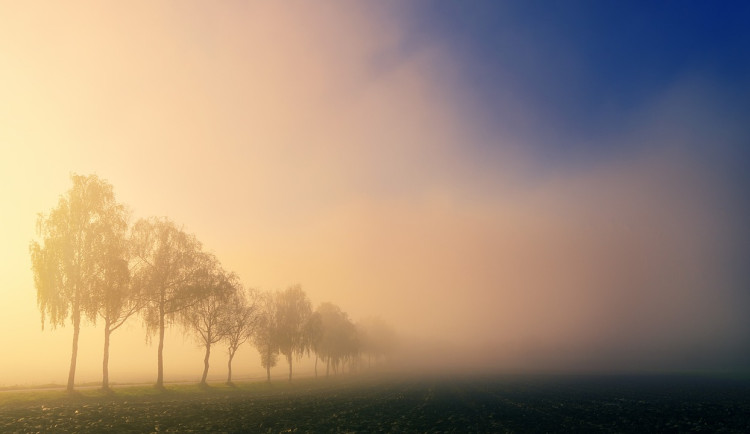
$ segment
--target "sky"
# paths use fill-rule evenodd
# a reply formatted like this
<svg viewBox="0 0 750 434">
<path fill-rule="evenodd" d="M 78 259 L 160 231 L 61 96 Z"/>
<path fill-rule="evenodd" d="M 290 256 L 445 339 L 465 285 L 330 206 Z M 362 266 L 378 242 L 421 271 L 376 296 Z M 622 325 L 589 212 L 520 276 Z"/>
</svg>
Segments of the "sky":
<svg viewBox="0 0 750 434">
<path fill-rule="evenodd" d="M 418 368 L 431 361 L 453 369 L 576 371 L 732 370 L 750 367 L 748 194 L 750 86 L 750 7 L 738 1 L 721 4 L 587 1 L 419 2 L 224 2 L 217 4 L 190 1 L 41 3 L 0 1 L 0 328 L 7 352 L 0 361 L 0 384 L 62 383 L 67 375 L 72 327 L 42 331 L 28 255 L 38 213 L 51 210 L 70 185 L 70 173 L 95 174 L 112 183 L 117 199 L 128 206 L 132 219 L 165 215 L 193 234 L 249 287 L 272 291 L 299 283 L 314 303 L 335 302 L 355 320 L 376 315 L 395 326 L 410 350 L 403 358 Z M 147 343 L 138 318 L 113 334 L 110 374 L 111 381 L 150 381 L 155 375 L 156 345 Z M 198 379 L 203 359 L 195 343 L 173 328 L 165 344 L 165 380 Z M 79 381 L 100 379 L 102 330 L 91 324 L 83 330 L 79 354 Z M 235 375 L 262 375 L 255 349 L 245 346 L 235 360 Z M 214 351 L 211 375 L 223 378 L 225 357 Z"/>
</svg>

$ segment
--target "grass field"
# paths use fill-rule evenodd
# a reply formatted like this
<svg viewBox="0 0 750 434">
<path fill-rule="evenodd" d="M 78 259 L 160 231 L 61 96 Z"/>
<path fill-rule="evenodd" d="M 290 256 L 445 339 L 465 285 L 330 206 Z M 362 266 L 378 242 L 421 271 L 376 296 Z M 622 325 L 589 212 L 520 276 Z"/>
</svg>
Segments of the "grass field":
<svg viewBox="0 0 750 434">
<path fill-rule="evenodd" d="M 237 384 L 234 388 L 219 384 L 204 389 L 196 385 L 174 385 L 161 392 L 149 386 L 119 387 L 109 394 L 95 389 L 83 390 L 70 397 L 62 391 L 10 391 L 0 393 L 0 432 L 370 432 L 379 431 L 404 432 L 750 432 L 750 380 L 693 376 L 599 376 L 573 377 L 567 376 L 415 379 L 365 376 L 295 380 L 292 384 L 256 382 Z"/>
</svg>

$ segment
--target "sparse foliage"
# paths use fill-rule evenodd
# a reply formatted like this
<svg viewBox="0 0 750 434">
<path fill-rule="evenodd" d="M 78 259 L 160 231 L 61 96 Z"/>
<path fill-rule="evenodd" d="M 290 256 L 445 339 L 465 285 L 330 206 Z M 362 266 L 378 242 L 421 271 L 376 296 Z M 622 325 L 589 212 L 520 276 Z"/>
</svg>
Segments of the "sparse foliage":
<svg viewBox="0 0 750 434">
<path fill-rule="evenodd" d="M 212 345 L 224 339 L 228 331 L 226 327 L 231 311 L 231 303 L 237 290 L 236 281 L 236 276 L 229 274 L 223 270 L 214 256 L 210 255 L 206 265 L 207 271 L 205 278 L 201 279 L 200 288 L 202 295 L 198 300 L 181 311 L 180 315 L 184 326 L 191 332 L 195 334 L 197 341 L 205 347 L 204 368 L 200 384 L 205 385 L 209 368 L 209 359 Z"/>
<path fill-rule="evenodd" d="M 348 315 L 337 306 L 331 303 L 322 303 L 316 311 L 315 316 L 319 317 L 320 325 L 320 329 L 318 341 L 316 345 L 316 353 L 322 360 L 326 362 L 326 375 L 329 375 L 331 367 L 336 372 L 344 361 L 353 359 L 359 353 L 357 331 L 353 323 L 349 320 Z"/>
<path fill-rule="evenodd" d="M 207 295 L 205 289 L 211 278 L 212 257 L 203 252 L 200 242 L 193 236 L 176 227 L 174 223 L 165 218 L 140 219 L 133 227 L 131 238 L 134 263 L 133 276 L 134 284 L 142 287 L 145 300 L 143 318 L 149 335 L 158 332 L 159 338 L 157 354 L 157 374 L 156 387 L 163 388 L 163 352 L 165 328 L 176 319 L 177 314 L 197 303 Z"/>
<path fill-rule="evenodd" d="M 276 365 L 278 357 L 278 342 L 277 323 L 276 306 L 273 294 L 267 292 L 260 295 L 258 299 L 259 307 L 256 330 L 253 336 L 253 343 L 260 355 L 262 367 L 266 369 L 267 375 L 267 380 L 270 381 L 270 369 Z"/>
<path fill-rule="evenodd" d="M 94 294 L 97 304 L 98 315 L 104 322 L 104 346 L 103 353 L 102 386 L 105 390 L 109 388 L 109 351 L 111 334 L 125 323 L 128 319 L 136 314 L 144 306 L 140 288 L 131 284 L 129 265 L 129 241 L 126 235 L 127 226 L 122 226 L 100 259 L 108 263 L 104 271 L 102 284 L 97 286 Z"/>
<path fill-rule="evenodd" d="M 320 312 L 316 309 L 310 316 L 305 327 L 305 333 L 307 344 L 307 354 L 312 351 L 315 356 L 315 363 L 314 367 L 316 378 L 318 375 L 317 365 L 322 349 L 321 349 L 323 334 L 323 326 Z"/>
<path fill-rule="evenodd" d="M 42 242 L 32 241 L 30 245 L 32 268 L 43 328 L 46 319 L 54 327 L 63 325 L 69 317 L 74 327 L 71 359 L 67 387 L 67 391 L 72 391 L 74 386 L 79 333 L 82 316 L 95 322 L 101 299 L 96 295 L 109 285 L 117 288 L 125 279 L 119 256 L 122 237 L 127 228 L 127 214 L 123 205 L 116 202 L 112 186 L 95 175 L 83 176 L 71 175 L 73 186 L 65 195 L 60 197 L 58 204 L 48 215 L 39 214 L 36 230 Z"/>
<path fill-rule="evenodd" d="M 278 351 L 285 356 L 289 365 L 289 382 L 292 378 L 292 361 L 294 356 L 301 357 L 306 351 L 307 345 L 306 332 L 305 327 L 311 314 L 311 304 L 307 296 L 298 284 L 276 294 L 276 307 L 278 342 Z"/>
<path fill-rule="evenodd" d="M 396 348 L 398 340 L 396 333 L 393 328 L 380 318 L 370 317 L 363 320 L 357 324 L 357 331 L 360 338 L 360 343 L 361 351 L 368 355 L 368 366 L 371 365 L 372 358 L 377 359 L 391 355 Z"/>
<path fill-rule="evenodd" d="M 232 362 L 238 348 L 255 334 L 260 318 L 260 304 L 258 298 L 258 292 L 252 289 L 245 290 L 238 279 L 234 278 L 231 282 L 235 289 L 229 302 L 229 310 L 228 314 L 224 319 L 223 327 L 224 331 L 224 339 L 227 344 L 228 354 L 228 371 L 227 384 L 232 385 Z"/>
<path fill-rule="evenodd" d="M 62 326 L 70 319 L 74 329 L 67 389 L 73 391 L 81 320 L 87 319 L 95 324 L 99 317 L 104 323 L 104 341 L 102 387 L 107 390 L 109 384 L 108 365 L 111 334 L 137 313 L 141 313 L 149 339 L 158 332 L 157 369 L 156 387 L 164 388 L 163 355 L 165 329 L 177 320 L 205 347 L 204 368 L 200 384 L 206 384 L 211 347 L 221 341 L 226 342 L 229 359 L 227 383 L 232 384 L 232 361 L 239 347 L 250 339 L 259 352 L 269 381 L 271 368 L 277 364 L 279 354 L 284 354 L 289 366 L 289 382 L 293 372 L 293 359 L 315 353 L 315 375 L 319 358 L 326 362 L 326 374 L 349 361 L 352 368 L 361 351 L 376 358 L 389 354 L 395 345 L 395 332 L 380 320 L 368 319 L 355 326 L 341 309 L 330 303 L 324 303 L 313 313 L 309 299 L 299 284 L 271 294 L 245 290 L 236 275 L 226 272 L 214 256 L 203 251 L 199 241 L 166 218 L 140 219 L 129 231 L 127 210 L 116 202 L 112 186 L 95 175 L 85 176 L 71 175 L 73 185 L 48 215 L 39 214 L 37 225 L 38 241 L 32 239 L 29 248 L 42 325 Z"/>
</svg>

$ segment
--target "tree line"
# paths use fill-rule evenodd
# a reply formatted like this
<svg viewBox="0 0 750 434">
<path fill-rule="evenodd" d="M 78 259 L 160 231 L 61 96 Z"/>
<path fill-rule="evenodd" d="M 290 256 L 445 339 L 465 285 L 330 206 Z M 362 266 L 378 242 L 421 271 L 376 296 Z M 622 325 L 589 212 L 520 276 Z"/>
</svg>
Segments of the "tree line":
<svg viewBox="0 0 750 434">
<path fill-rule="evenodd" d="M 345 312 L 332 303 L 323 303 L 313 311 L 309 298 L 298 284 L 282 291 L 264 292 L 244 287 L 237 275 L 224 269 L 216 257 L 205 250 L 194 235 L 187 233 L 168 218 L 143 218 L 129 225 L 130 216 L 125 206 L 117 202 L 111 184 L 95 175 L 71 175 L 72 186 L 49 213 L 37 215 L 37 234 L 40 239 L 30 242 L 31 263 L 43 330 L 47 322 L 51 327 L 64 326 L 69 320 L 74 328 L 67 390 L 73 392 L 81 321 L 103 322 L 102 388 L 109 389 L 109 351 L 111 334 L 132 318 L 139 316 L 146 328 L 148 340 L 158 335 L 156 388 L 164 388 L 164 338 L 167 327 L 180 326 L 205 349 L 201 384 L 206 385 L 211 349 L 223 343 L 229 356 L 227 384 L 232 383 L 232 361 L 239 347 L 249 341 L 257 350 L 270 382 L 270 369 L 277 364 L 279 355 L 283 355 L 289 367 L 289 382 L 292 378 L 293 361 L 305 356 L 314 356 L 316 377 L 319 360 L 325 363 L 326 375 L 338 372 L 347 362 L 353 370 L 363 361 L 361 356 L 380 358 L 394 349 L 395 333 L 386 323 L 372 318 L 354 324 Z"/>
</svg>

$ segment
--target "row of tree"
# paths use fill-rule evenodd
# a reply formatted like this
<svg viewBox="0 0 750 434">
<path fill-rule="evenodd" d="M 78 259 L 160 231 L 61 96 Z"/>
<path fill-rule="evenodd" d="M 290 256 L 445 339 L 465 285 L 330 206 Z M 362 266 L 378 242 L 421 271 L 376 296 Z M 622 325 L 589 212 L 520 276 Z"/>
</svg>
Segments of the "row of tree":
<svg viewBox="0 0 750 434">
<path fill-rule="evenodd" d="M 175 324 L 181 325 L 205 348 L 204 367 L 201 383 L 206 383 L 212 346 L 224 341 L 229 355 L 227 382 L 231 383 L 232 359 L 241 345 L 249 340 L 257 348 L 268 377 L 280 354 L 287 359 L 291 382 L 293 360 L 312 353 L 315 357 L 316 376 L 318 359 L 326 363 L 326 372 L 337 371 L 343 363 L 358 360 L 361 354 L 378 357 L 391 351 L 394 340 L 394 332 L 381 321 L 370 319 L 355 326 L 344 312 L 331 303 L 324 303 L 313 313 L 309 299 L 298 285 L 284 291 L 264 293 L 244 288 L 236 275 L 223 269 L 216 257 L 205 251 L 199 241 L 166 218 L 141 219 L 130 227 L 127 209 L 115 200 L 112 185 L 94 175 L 86 176 L 72 175 L 73 185 L 49 214 L 39 214 L 37 228 L 40 241 L 31 241 L 30 250 L 34 280 L 43 329 L 46 321 L 54 327 L 64 325 L 69 319 L 73 326 L 73 342 L 67 389 L 73 391 L 81 320 L 104 322 L 104 343 L 102 388 L 109 388 L 108 369 L 110 335 L 132 317 L 140 316 L 145 324 L 148 338 L 158 335 L 156 387 L 163 388 L 163 355 L 165 328 Z"/>
<path fill-rule="evenodd" d="M 260 319 L 254 337 L 254 343 L 261 355 L 261 364 L 266 370 L 270 381 L 270 370 L 277 362 L 278 353 L 286 358 L 289 368 L 289 378 L 291 382 L 293 360 L 312 355 L 315 357 L 315 375 L 318 375 L 317 367 L 319 359 L 326 363 L 326 375 L 330 374 L 331 368 L 335 373 L 347 362 L 353 370 L 361 360 L 360 356 L 364 355 L 368 356 L 368 366 L 372 357 L 378 358 L 389 354 L 393 351 L 396 341 L 395 333 L 388 325 L 378 318 L 369 318 L 355 325 L 339 307 L 329 302 L 323 303 L 313 312 L 308 298 L 299 286 L 293 286 L 282 292 L 268 293 L 262 296 Z"/>
</svg>

